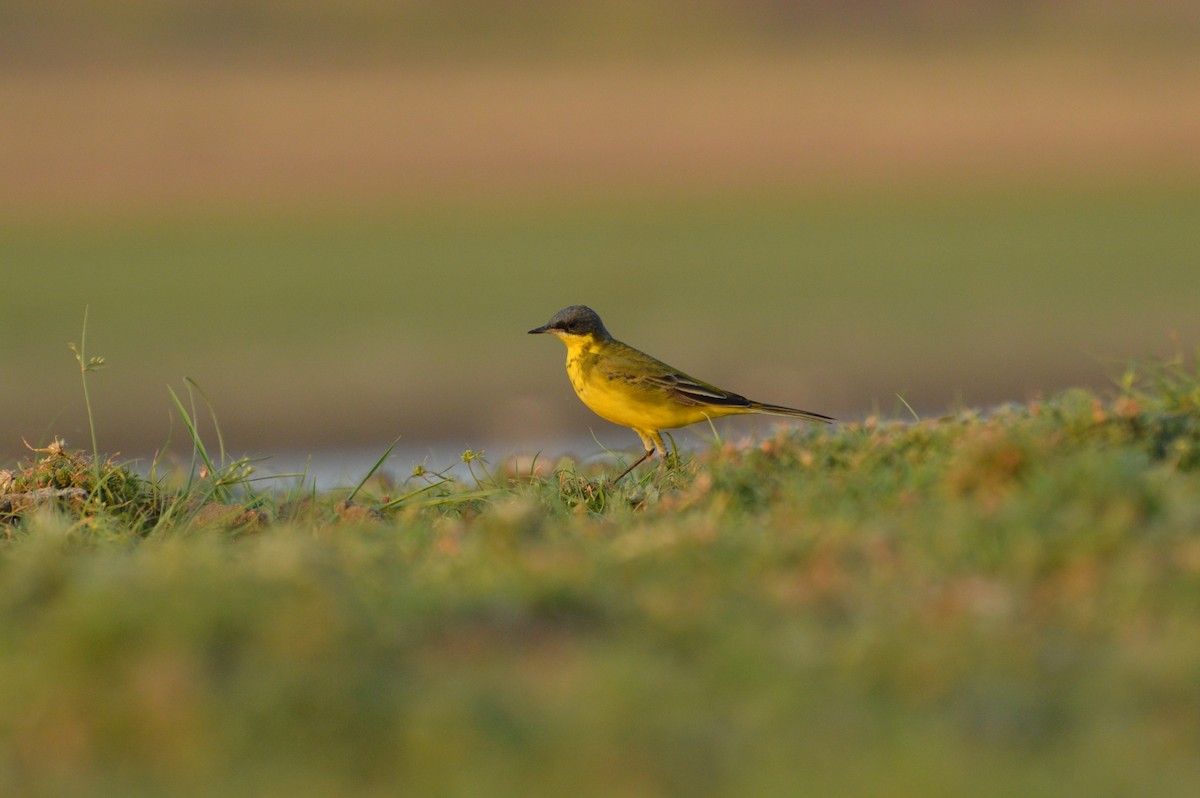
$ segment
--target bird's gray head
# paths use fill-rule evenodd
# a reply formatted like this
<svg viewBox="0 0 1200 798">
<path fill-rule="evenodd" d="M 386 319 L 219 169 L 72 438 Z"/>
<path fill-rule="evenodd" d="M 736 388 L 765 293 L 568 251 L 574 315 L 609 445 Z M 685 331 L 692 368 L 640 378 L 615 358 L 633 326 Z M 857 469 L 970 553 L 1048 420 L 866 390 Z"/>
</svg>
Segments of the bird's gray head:
<svg viewBox="0 0 1200 798">
<path fill-rule="evenodd" d="M 529 334 L 551 333 L 561 337 L 566 335 L 591 336 L 602 339 L 607 339 L 611 337 L 598 315 L 591 309 L 582 305 L 573 305 L 558 312 L 543 326 L 530 330 Z"/>
</svg>

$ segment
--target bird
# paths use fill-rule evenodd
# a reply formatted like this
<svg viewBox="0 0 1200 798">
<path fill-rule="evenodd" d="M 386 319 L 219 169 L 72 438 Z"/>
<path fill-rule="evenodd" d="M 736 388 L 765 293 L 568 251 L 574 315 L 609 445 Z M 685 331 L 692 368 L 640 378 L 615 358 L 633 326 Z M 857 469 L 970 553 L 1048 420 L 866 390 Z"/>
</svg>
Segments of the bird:
<svg viewBox="0 0 1200 798">
<path fill-rule="evenodd" d="M 545 325 L 529 330 L 527 334 L 552 334 L 559 338 L 567 347 L 566 371 L 576 394 L 587 407 L 606 420 L 629 428 L 640 437 L 645 453 L 610 482 L 615 484 L 639 465 L 660 452 L 665 458 L 667 451 L 660 432 L 724 416 L 740 414 L 766 414 L 791 417 L 827 424 L 836 421 L 831 416 L 779 405 L 758 402 L 694 378 L 659 360 L 612 337 L 596 312 L 585 305 L 572 305 L 556 313 Z"/>
</svg>

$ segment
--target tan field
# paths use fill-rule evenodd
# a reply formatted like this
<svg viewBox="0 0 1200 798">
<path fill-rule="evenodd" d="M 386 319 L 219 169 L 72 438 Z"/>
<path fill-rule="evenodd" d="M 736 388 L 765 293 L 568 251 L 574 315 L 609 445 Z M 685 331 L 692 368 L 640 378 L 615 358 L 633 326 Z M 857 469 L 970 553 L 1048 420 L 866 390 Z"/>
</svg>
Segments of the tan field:
<svg viewBox="0 0 1200 798">
<path fill-rule="evenodd" d="M 1117 182 L 1200 175 L 1200 53 L 1149 57 L 1091 51 L 998 54 L 834 52 L 694 61 L 516 66 L 509 64 L 362 67 L 175 65 L 146 68 L 8 70 L 0 75 L 0 107 L 14 110 L 0 127 L 0 200 L 9 213 L 197 205 L 322 206 L 383 200 L 614 193 L 684 193 L 771 188 L 786 191 L 906 184 Z"/>
</svg>

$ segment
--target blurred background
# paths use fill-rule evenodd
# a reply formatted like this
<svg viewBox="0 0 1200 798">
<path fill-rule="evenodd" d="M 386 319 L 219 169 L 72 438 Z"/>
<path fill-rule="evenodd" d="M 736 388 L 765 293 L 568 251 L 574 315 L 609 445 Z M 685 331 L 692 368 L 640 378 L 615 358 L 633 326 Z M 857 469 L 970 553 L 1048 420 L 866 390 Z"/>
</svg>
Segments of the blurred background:
<svg viewBox="0 0 1200 798">
<path fill-rule="evenodd" d="M 596 450 L 589 437 L 636 449 L 634 436 L 593 417 L 571 395 L 558 342 L 524 335 L 566 304 L 591 304 L 616 335 L 697 376 L 761 399 L 846 417 L 906 413 L 899 395 L 920 414 L 1027 399 L 1071 385 L 1102 385 L 1129 360 L 1194 350 L 1200 323 L 1200 5 L 1184 0 L 1037 3 L 963 0 L 636 0 L 550 1 L 212 0 L 9 0 L 0 11 L 0 466 L 57 435 L 83 448 L 90 444 L 79 370 L 67 343 L 81 343 L 87 307 L 86 353 L 108 360 L 89 382 L 100 449 L 143 458 L 167 445 L 188 451 L 167 387 L 186 397 L 185 376 L 204 389 L 232 451 L 322 456 L 381 449 L 400 435 L 408 457 L 462 451 Z M 727 420 L 722 431 L 757 430 L 752 420 Z"/>
</svg>

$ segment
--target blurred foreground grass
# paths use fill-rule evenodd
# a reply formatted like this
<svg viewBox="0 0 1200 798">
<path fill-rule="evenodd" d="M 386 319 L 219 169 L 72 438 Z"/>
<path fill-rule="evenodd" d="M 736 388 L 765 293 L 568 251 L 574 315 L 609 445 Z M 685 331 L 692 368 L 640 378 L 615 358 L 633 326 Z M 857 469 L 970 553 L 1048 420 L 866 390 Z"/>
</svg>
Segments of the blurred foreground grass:
<svg viewBox="0 0 1200 798">
<path fill-rule="evenodd" d="M 0 408 L 0 454 L 16 457 L 22 436 L 45 445 L 53 432 L 79 444 L 87 431 L 67 342 L 78 340 L 84 305 L 90 307 L 89 347 L 111 364 L 92 387 L 102 449 L 141 453 L 161 447 L 169 434 L 167 386 L 191 376 L 211 395 L 233 446 L 241 451 L 384 444 L 400 434 L 409 442 L 451 439 L 458 447 L 579 435 L 597 424 L 571 397 L 562 374 L 561 353 L 523 334 L 563 306 L 583 302 L 597 308 L 616 335 L 706 379 L 754 396 L 855 418 L 877 405 L 890 410 L 898 392 L 917 408 L 937 412 L 954 403 L 985 404 L 1107 379 L 1098 357 L 1127 358 L 1200 339 L 1194 267 L 1200 254 L 1200 193 L 1158 182 L 1140 187 L 873 190 L 809 196 L 759 193 L 712 198 L 461 205 L 292 213 L 8 223 L 0 236 L 0 262 L 6 263 Z"/>
<path fill-rule="evenodd" d="M 514 481 L 480 472 L 478 485 L 438 485 L 447 502 L 354 519 L 334 512 L 344 494 L 315 497 L 300 513 L 263 494 L 254 521 L 199 521 L 193 505 L 147 532 L 129 528 L 118 509 L 28 513 L 5 528 L 0 556 L 0 792 L 15 795 L 653 795 L 1193 795 L 1200 771 L 1200 372 L 1179 363 L 1152 366 L 1104 396 L 1077 389 L 1033 404 L 910 423 L 877 421 L 779 435 L 746 450 L 725 446 L 671 470 L 649 470 L 612 492 L 567 461 L 550 476 Z M 384 501 L 376 485 L 356 497 L 364 508 Z M 191 484 L 192 495 L 210 495 L 212 475 Z"/>
</svg>

